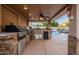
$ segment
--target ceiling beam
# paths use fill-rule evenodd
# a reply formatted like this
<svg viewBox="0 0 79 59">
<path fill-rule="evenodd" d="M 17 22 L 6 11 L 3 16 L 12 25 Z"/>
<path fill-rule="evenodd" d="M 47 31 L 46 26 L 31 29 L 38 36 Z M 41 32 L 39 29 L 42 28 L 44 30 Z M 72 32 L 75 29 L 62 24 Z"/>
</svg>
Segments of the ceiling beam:
<svg viewBox="0 0 79 59">
<path fill-rule="evenodd" d="M 53 16 L 48 20 L 51 20 L 64 10 L 66 8 L 70 5 L 68 4 L 66 5 L 60 10 Z"/>
<path fill-rule="evenodd" d="M 21 18 L 28 19 L 25 17 L 24 16 L 13 9 L 5 4 L 2 4 L 2 6 L 6 8 L 10 11 L 17 15 L 18 16 L 23 17 Z"/>
</svg>

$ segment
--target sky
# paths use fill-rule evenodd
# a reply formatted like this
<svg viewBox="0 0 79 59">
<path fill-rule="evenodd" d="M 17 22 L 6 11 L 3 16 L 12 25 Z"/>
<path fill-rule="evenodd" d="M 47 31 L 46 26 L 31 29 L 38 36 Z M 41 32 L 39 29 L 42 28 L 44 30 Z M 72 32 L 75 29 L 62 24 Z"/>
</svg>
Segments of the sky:
<svg viewBox="0 0 79 59">
<path fill-rule="evenodd" d="M 62 16 L 61 17 L 56 19 L 56 21 L 60 24 L 61 24 L 66 21 L 69 20 L 67 14 L 66 14 Z"/>
</svg>

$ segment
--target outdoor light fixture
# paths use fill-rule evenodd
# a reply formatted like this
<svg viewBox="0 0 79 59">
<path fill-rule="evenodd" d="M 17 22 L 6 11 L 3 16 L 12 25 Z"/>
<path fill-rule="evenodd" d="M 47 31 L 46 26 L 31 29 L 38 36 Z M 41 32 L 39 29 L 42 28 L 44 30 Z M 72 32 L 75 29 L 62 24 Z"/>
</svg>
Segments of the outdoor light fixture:
<svg viewBox="0 0 79 59">
<path fill-rule="evenodd" d="M 73 21 L 74 17 L 72 16 L 69 17 L 70 21 Z"/>
<path fill-rule="evenodd" d="M 73 20 L 75 18 L 72 16 L 70 16 L 70 19 Z"/>
<path fill-rule="evenodd" d="M 24 4 L 24 9 L 27 10 L 28 9 L 26 4 L 25 6 Z"/>
<path fill-rule="evenodd" d="M 43 20 L 42 16 L 41 18 L 40 16 L 40 20 Z"/>
<path fill-rule="evenodd" d="M 70 11 L 67 11 L 68 16 L 70 13 Z"/>
</svg>

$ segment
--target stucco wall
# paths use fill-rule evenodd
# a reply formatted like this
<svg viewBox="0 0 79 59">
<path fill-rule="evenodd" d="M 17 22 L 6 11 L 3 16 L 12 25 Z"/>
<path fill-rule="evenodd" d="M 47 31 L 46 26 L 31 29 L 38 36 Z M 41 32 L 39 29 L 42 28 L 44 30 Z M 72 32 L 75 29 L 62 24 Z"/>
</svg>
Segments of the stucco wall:
<svg viewBox="0 0 79 59">
<path fill-rule="evenodd" d="M 76 31 L 77 32 L 76 28 L 77 28 L 76 24 L 77 25 L 76 21 L 77 22 L 76 14 L 77 16 L 76 11 L 76 5 L 72 5 L 72 7 L 70 4 L 70 7 L 71 11 L 70 9 L 71 13 L 69 19 L 69 25 L 70 23 L 69 27 L 69 31 L 68 44 L 68 53 L 69 55 L 73 55 L 77 54 L 77 38 L 76 38 L 77 36 L 76 33 L 77 35 Z"/>
<path fill-rule="evenodd" d="M 76 11 L 77 15 L 77 29 L 76 27 L 77 33 L 77 38 L 79 41 L 79 4 L 77 4 L 77 13 Z"/>
<path fill-rule="evenodd" d="M 4 26 L 9 24 L 12 23 L 18 27 L 19 26 L 27 26 L 27 19 L 24 18 L 15 13 L 8 9 L 3 6 L 2 7 L 2 12 L 1 10 L 2 14 L 2 21 L 1 19 L 2 23 L 1 21 L 3 30 L 4 28 Z"/>
<path fill-rule="evenodd" d="M 72 14 L 73 18 L 74 19 L 70 20 L 70 31 L 69 35 L 71 35 L 75 37 L 76 37 L 76 48 L 75 48 L 78 55 L 79 55 L 79 4 L 75 5 L 73 5 L 72 10 Z M 75 42 L 74 41 L 74 43 L 75 43 Z"/>
<path fill-rule="evenodd" d="M 17 15 L 7 9 L 8 8 L 2 7 L 2 25 L 3 27 L 8 24 L 13 23 L 15 23 L 13 24 L 17 26 Z"/>
<path fill-rule="evenodd" d="M 76 26 L 77 36 L 77 53 L 79 56 L 79 4 L 77 4 L 76 8 L 77 6 L 77 13 L 76 11 L 77 15 L 76 16 L 77 19 L 76 23 L 77 21 L 77 28 Z"/>
<path fill-rule="evenodd" d="M 18 17 L 18 26 L 22 26 L 20 27 L 24 26 L 27 26 L 27 21 L 25 20 L 28 20 L 23 18 L 19 16 Z"/>
<path fill-rule="evenodd" d="M 73 5 L 72 7 L 70 20 L 69 23 L 70 23 L 69 28 L 69 35 L 76 37 L 76 5 Z"/>
</svg>

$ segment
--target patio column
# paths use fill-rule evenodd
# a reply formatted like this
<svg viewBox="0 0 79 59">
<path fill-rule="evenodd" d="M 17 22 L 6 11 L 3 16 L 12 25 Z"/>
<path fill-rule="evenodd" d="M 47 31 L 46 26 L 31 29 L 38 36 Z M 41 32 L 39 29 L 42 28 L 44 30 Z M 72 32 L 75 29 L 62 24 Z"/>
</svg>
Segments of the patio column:
<svg viewBox="0 0 79 59">
<path fill-rule="evenodd" d="M 49 35 L 49 39 L 51 39 L 51 20 L 48 20 L 48 27 Z"/>
<path fill-rule="evenodd" d="M 48 28 L 50 31 L 51 27 L 51 20 L 48 20 Z"/>
<path fill-rule="evenodd" d="M 79 55 L 79 4 L 75 5 L 72 5 L 72 8 L 70 8 L 70 13 L 71 13 L 69 17 L 71 18 L 69 18 L 70 20 L 70 27 L 69 25 L 70 29 L 69 27 L 69 33 L 68 46 L 68 54 L 75 54 Z"/>
<path fill-rule="evenodd" d="M 76 17 L 77 21 L 76 22 L 76 29 L 77 33 L 76 31 L 77 39 L 77 55 L 79 55 L 79 4 L 77 4 L 76 7 L 77 10 L 75 11 L 77 11 L 76 14 L 77 12 Z"/>
<path fill-rule="evenodd" d="M 69 27 L 69 31 L 68 44 L 68 53 L 69 55 L 73 55 L 77 54 L 77 50 L 76 52 L 77 46 L 76 47 L 77 43 L 76 32 L 76 26 L 77 28 L 76 23 L 77 19 L 76 18 L 76 6 L 78 5 L 69 5 L 68 11 L 69 17 L 69 23 L 70 23 Z"/>
</svg>

